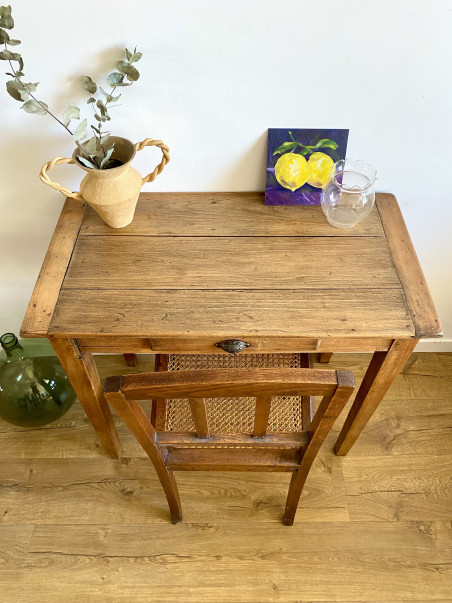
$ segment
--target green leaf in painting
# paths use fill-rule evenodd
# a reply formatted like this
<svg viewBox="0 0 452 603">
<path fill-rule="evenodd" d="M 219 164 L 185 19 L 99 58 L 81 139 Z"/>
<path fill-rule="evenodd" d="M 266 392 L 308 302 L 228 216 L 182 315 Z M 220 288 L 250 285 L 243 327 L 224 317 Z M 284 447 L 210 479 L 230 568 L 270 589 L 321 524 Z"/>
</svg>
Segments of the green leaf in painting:
<svg viewBox="0 0 452 603">
<path fill-rule="evenodd" d="M 81 156 L 77 156 L 77 159 L 83 164 L 87 167 L 93 169 L 97 169 L 97 166 L 91 162 L 87 159 Z"/>
<path fill-rule="evenodd" d="M 85 118 L 84 120 L 80 122 L 73 134 L 73 136 L 76 141 L 82 140 L 87 137 L 86 131 L 87 123 L 87 119 Z"/>
<path fill-rule="evenodd" d="M 87 100 L 87 104 L 90 104 L 95 102 L 95 98 L 93 97 L 89 97 Z"/>
<path fill-rule="evenodd" d="M 273 152 L 273 156 L 277 155 L 278 154 L 284 154 L 284 153 L 293 151 L 298 145 L 296 142 L 286 142 L 281 145 Z"/>
<path fill-rule="evenodd" d="M 334 150 L 338 149 L 338 144 L 334 141 L 330 139 L 323 139 L 319 141 L 314 145 L 309 147 L 309 148 L 313 149 L 326 148 L 330 148 Z"/>
<path fill-rule="evenodd" d="M 21 43 L 21 41 L 17 39 L 11 39 L 6 43 L 9 45 L 13 46 L 20 45 Z"/>
<path fill-rule="evenodd" d="M 103 144 L 109 139 L 110 135 L 111 134 L 107 134 L 100 139 L 100 144 Z"/>
<path fill-rule="evenodd" d="M 130 61 L 130 60 L 132 57 L 133 56 L 131 52 L 126 48 L 125 49 L 125 54 L 128 61 Z"/>
<path fill-rule="evenodd" d="M 142 57 L 142 53 L 141 52 L 138 52 L 134 53 L 130 60 L 131 63 L 136 62 L 138 62 L 141 58 Z"/>
<path fill-rule="evenodd" d="M 32 114 L 36 114 L 45 115 L 47 112 L 48 106 L 41 101 L 37 101 L 32 98 L 23 104 L 21 108 L 27 112 Z"/>
</svg>

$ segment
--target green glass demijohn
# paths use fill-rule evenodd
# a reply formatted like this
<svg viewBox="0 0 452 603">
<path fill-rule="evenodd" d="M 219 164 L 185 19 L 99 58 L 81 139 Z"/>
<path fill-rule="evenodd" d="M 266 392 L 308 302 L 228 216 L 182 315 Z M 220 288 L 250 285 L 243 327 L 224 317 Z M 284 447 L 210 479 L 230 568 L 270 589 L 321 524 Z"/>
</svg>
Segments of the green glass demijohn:
<svg viewBox="0 0 452 603">
<path fill-rule="evenodd" d="M 3 349 L 0 360 L 0 417 L 6 421 L 16 425 L 32 427 L 45 425 L 62 416 L 72 405 L 76 399 L 76 395 L 63 369 L 56 356 L 41 356 L 31 357 L 20 343 L 14 333 L 6 333 L 0 337 L 0 343 Z"/>
</svg>

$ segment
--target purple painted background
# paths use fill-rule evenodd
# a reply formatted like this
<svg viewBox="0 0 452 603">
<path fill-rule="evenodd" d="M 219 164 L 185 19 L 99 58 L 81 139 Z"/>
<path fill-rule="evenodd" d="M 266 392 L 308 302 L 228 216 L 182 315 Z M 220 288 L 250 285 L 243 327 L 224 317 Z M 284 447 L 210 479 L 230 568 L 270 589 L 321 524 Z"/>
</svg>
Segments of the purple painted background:
<svg viewBox="0 0 452 603">
<path fill-rule="evenodd" d="M 273 156 L 273 152 L 282 144 L 290 140 L 289 131 L 291 131 L 294 139 L 306 145 L 314 145 L 321 139 L 331 139 L 339 145 L 336 150 L 324 148 L 318 150 L 330 156 L 335 162 L 345 158 L 349 131 L 348 129 L 291 129 L 269 128 L 268 133 L 267 156 L 267 168 L 265 198 L 265 205 L 320 205 L 320 199 L 321 189 L 313 187 L 307 183 L 293 192 L 281 186 L 276 179 L 274 166 L 281 155 Z"/>
</svg>

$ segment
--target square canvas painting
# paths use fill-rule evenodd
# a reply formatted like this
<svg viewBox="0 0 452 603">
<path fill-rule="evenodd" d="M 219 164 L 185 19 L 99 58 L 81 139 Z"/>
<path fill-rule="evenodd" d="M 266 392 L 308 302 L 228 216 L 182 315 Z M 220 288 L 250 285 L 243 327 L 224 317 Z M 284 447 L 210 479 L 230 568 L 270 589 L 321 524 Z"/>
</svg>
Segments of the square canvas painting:
<svg viewBox="0 0 452 603">
<path fill-rule="evenodd" d="M 266 186 L 265 195 L 265 205 L 320 205 L 320 198 L 322 187 L 328 182 L 331 168 L 335 162 L 345 158 L 349 129 L 288 129 L 270 128 L 268 132 Z"/>
</svg>

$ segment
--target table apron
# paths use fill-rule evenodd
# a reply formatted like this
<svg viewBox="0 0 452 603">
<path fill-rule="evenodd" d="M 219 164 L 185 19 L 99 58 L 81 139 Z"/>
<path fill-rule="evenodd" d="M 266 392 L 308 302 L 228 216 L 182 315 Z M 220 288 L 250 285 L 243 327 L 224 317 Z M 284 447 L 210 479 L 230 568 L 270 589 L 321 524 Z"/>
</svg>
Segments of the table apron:
<svg viewBox="0 0 452 603">
<path fill-rule="evenodd" d="M 80 337 L 75 338 L 76 343 L 81 350 L 92 353 L 227 353 L 217 347 L 216 344 L 227 339 L 239 339 L 251 344 L 240 353 L 280 353 L 303 352 L 319 353 L 338 352 L 365 352 L 388 351 L 394 339 L 377 337 L 373 338 L 337 338 L 273 337 L 251 337 L 238 335 L 224 336 L 211 337 L 114 337 L 110 336 Z"/>
</svg>

